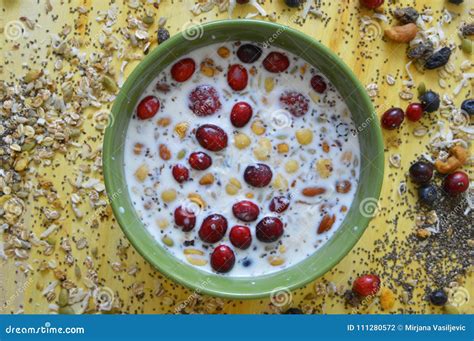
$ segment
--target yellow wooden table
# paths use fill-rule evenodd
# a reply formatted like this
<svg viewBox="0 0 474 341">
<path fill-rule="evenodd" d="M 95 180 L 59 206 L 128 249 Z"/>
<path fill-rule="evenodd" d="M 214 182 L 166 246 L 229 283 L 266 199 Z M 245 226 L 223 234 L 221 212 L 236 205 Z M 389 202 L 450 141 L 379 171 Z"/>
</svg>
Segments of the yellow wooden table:
<svg viewBox="0 0 474 341">
<path fill-rule="evenodd" d="M 102 144 L 103 131 L 96 128 L 95 110 L 89 109 L 83 113 L 85 119 L 78 145 L 64 154 L 56 154 L 51 165 L 35 166 L 37 174 L 24 173 L 36 185 L 40 174 L 42 183 L 50 181 L 61 205 L 61 217 L 55 222 L 61 227 L 49 237 L 55 249 L 45 255 L 44 248 L 33 246 L 25 259 L 11 256 L 0 264 L 0 313 L 49 313 L 52 304 L 58 301 L 59 286 L 48 292 L 48 285 L 66 276 L 68 284 L 97 294 L 89 300 L 85 312 L 93 313 L 99 310 L 130 313 L 175 313 L 180 305 L 188 312 L 250 313 L 277 312 L 290 306 L 302 308 L 306 313 L 376 313 L 382 311 L 378 299 L 369 300 L 358 308 L 346 307 L 340 293 L 347 288 L 357 275 L 367 272 L 382 273 L 382 263 L 378 260 L 389 251 L 374 245 L 374 241 L 383 237 L 391 241 L 404 238 L 415 230 L 413 217 L 401 214 L 414 204 L 414 196 L 398 194 L 399 183 L 406 180 L 405 174 L 411 161 L 423 152 L 429 136 L 415 138 L 412 134 L 415 124 L 405 124 L 399 132 L 384 133 L 387 142 L 386 159 L 393 153 L 401 154 L 401 168 L 386 167 L 385 180 L 378 213 L 355 248 L 326 276 L 291 294 L 283 293 L 281 307 L 276 306 L 267 299 L 244 301 L 230 301 L 200 296 L 168 280 L 148 264 L 130 245 L 112 216 L 110 207 L 91 208 L 86 199 L 79 206 L 85 216 L 77 220 L 71 209 L 71 195 L 79 170 L 92 165 L 94 158 L 78 158 L 74 163 L 69 155 L 83 150 L 86 142 L 95 153 Z M 151 48 L 156 46 L 157 21 L 161 17 L 168 18 L 165 26 L 173 34 L 189 28 L 192 24 L 228 18 L 227 12 L 220 13 L 216 8 L 196 16 L 191 11 L 195 1 L 175 0 L 150 1 L 107 1 L 78 0 L 66 1 L 0 0 L 3 33 L 0 37 L 2 65 L 0 80 L 15 81 L 32 69 L 42 69 L 42 61 L 49 61 L 47 68 L 52 77 L 59 73 L 55 65 L 50 43 L 52 34 L 67 33 L 68 38 L 74 37 L 82 43 L 78 48 L 87 53 L 104 51 L 100 44 L 102 23 L 96 20 L 113 2 L 118 9 L 114 30 L 121 26 L 125 27 L 128 16 L 142 18 L 146 11 L 156 19 L 150 28 Z M 321 1 L 320 15 L 310 14 L 304 24 L 298 16 L 301 10 L 290 10 L 278 0 L 265 0 L 263 6 L 273 20 L 301 30 L 330 47 L 352 68 L 362 83 L 370 87 L 379 116 L 388 105 L 406 107 L 407 103 L 398 96 L 408 75 L 405 69 L 407 61 L 404 46 L 382 40 L 384 26 L 390 25 L 374 17 L 361 21 L 362 16 L 372 16 L 373 12 L 359 9 L 358 0 Z M 433 308 L 423 298 L 424 288 L 430 284 L 424 276 L 410 279 L 415 287 L 414 299 L 403 303 L 403 291 L 388 275 L 382 278 L 384 286 L 392 288 L 396 294 L 396 305 L 389 312 L 442 312 L 441 308 Z M 456 39 L 456 28 L 461 21 L 472 21 L 473 2 L 467 0 L 463 6 L 450 5 L 441 0 L 420 0 L 416 1 L 396 1 L 400 5 L 414 5 L 417 9 L 430 8 L 437 19 L 445 7 L 456 14 L 452 23 L 443 27 L 446 34 Z M 38 236 L 45 230 L 43 208 L 51 208 L 52 204 L 44 197 L 34 198 L 31 194 L 25 201 L 25 210 L 21 218 L 25 228 Z M 423 74 L 411 67 L 415 84 L 423 82 L 438 92 L 451 94 L 459 82 L 453 78 L 446 78 L 445 90 L 439 87 L 437 71 Z M 233 18 L 241 18 L 257 12 L 252 6 L 237 6 Z M 474 295 L 473 274 L 461 283 L 467 295 Z M 98 291 L 113 298 L 112 309 L 105 303 L 99 308 Z M 472 57 L 457 50 L 451 60 L 457 65 Z M 461 312 L 474 313 L 473 298 L 458 308 Z M 458 106 L 472 89 L 471 83 L 454 100 Z M 131 58 L 124 71 L 124 77 L 133 70 L 138 61 Z M 65 252 L 61 246 L 62 237 L 70 239 L 71 251 Z M 121 61 L 112 63 L 116 79 L 120 78 Z M 390 11 L 395 5 L 385 5 L 385 15 L 391 19 Z M 92 166 L 91 177 L 100 178 L 100 167 L 96 172 Z M 390 86 L 385 79 L 390 73 L 396 83 Z M 74 265 L 68 265 L 67 254 L 74 259 Z M 397 228 L 391 223 L 395 216 L 399 218 Z M 127 53 L 143 54 L 140 48 Z M 393 143 L 398 136 L 401 140 L 397 147 Z M 70 69 L 77 74 L 77 68 Z"/>
</svg>

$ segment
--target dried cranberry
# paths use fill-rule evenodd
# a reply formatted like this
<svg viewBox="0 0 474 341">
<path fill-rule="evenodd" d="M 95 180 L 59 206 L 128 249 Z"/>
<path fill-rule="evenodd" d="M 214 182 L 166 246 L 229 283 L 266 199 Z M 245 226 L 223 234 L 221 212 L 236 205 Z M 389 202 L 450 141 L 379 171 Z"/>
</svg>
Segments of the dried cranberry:
<svg viewBox="0 0 474 341">
<path fill-rule="evenodd" d="M 269 206 L 270 211 L 274 212 L 281 213 L 287 210 L 290 204 L 290 200 L 285 196 L 277 196 L 272 199 Z"/>
<path fill-rule="evenodd" d="M 253 63 L 259 59 L 261 57 L 262 53 L 262 49 L 259 47 L 255 45 L 251 44 L 243 44 L 238 48 L 237 53 L 236 52 L 238 58 L 244 63 Z"/>
<path fill-rule="evenodd" d="M 410 104 L 409 104 L 406 110 L 406 115 L 409 121 L 414 121 L 414 122 L 419 120 L 422 118 L 424 110 L 423 111 L 423 107 L 421 103 L 412 103 Z"/>
<path fill-rule="evenodd" d="M 230 66 L 227 75 L 227 81 L 229 85 L 232 89 L 236 91 L 240 91 L 244 89 L 247 85 L 248 81 L 248 75 L 247 71 L 244 66 L 237 64 L 235 64 Z"/>
<path fill-rule="evenodd" d="M 188 208 L 181 206 L 177 207 L 174 212 L 174 217 L 175 223 L 176 225 L 181 227 L 184 232 L 188 232 L 192 230 L 194 228 L 196 221 L 196 217 L 194 212 Z"/>
<path fill-rule="evenodd" d="M 140 119 L 148 119 L 152 117 L 156 114 L 160 107 L 160 103 L 158 99 L 156 97 L 152 96 L 147 96 L 141 100 L 137 107 L 137 117 Z"/>
<path fill-rule="evenodd" d="M 246 249 L 250 247 L 252 240 L 250 229 L 247 226 L 237 225 L 233 227 L 232 227 L 230 231 L 229 238 L 232 244 L 233 245 L 238 248 L 242 249 Z"/>
<path fill-rule="evenodd" d="M 284 231 L 283 224 L 279 218 L 273 217 L 265 217 L 257 224 L 256 229 L 256 238 L 262 242 L 269 243 L 273 242 L 277 240 L 282 236 Z"/>
<path fill-rule="evenodd" d="M 189 178 L 189 171 L 184 165 L 178 164 L 172 167 L 172 174 L 175 179 L 178 183 L 182 183 L 188 180 Z"/>
<path fill-rule="evenodd" d="M 266 70 L 272 73 L 277 73 L 285 71 L 289 66 L 289 60 L 287 56 L 279 52 L 270 52 L 267 56 L 263 61 L 263 65 Z"/>
<path fill-rule="evenodd" d="M 257 219 L 260 212 L 259 208 L 256 204 L 252 202 L 247 200 L 243 200 L 233 205 L 232 210 L 235 217 L 243 221 L 248 222 L 254 221 Z"/>
<path fill-rule="evenodd" d="M 327 84 L 323 77 L 319 75 L 314 75 L 311 79 L 310 83 L 312 87 L 315 91 L 319 93 L 323 93 L 325 92 L 327 88 Z"/>
<path fill-rule="evenodd" d="M 199 85 L 190 93 L 189 98 L 189 108 L 198 116 L 208 116 L 213 114 L 218 111 L 222 107 L 221 103 L 219 99 L 219 95 L 216 89 L 209 85 Z"/>
<path fill-rule="evenodd" d="M 228 225 L 227 221 L 225 217 L 219 214 L 212 214 L 205 218 L 201 225 L 199 232 L 199 236 L 204 242 L 209 243 L 215 243 L 223 238 L 227 230 Z"/>
<path fill-rule="evenodd" d="M 173 65 L 171 69 L 171 75 L 174 80 L 178 82 L 184 82 L 190 78 L 193 74 L 195 70 L 195 63 L 193 59 L 189 58 L 185 58 L 180 60 Z"/>
<path fill-rule="evenodd" d="M 196 170 L 205 170 L 211 166 L 212 164 L 212 158 L 207 154 L 203 152 L 194 152 L 190 154 L 188 161 L 191 167 Z"/>
<path fill-rule="evenodd" d="M 250 120 L 252 116 L 253 112 L 252 107 L 246 102 L 238 102 L 233 106 L 230 117 L 231 123 L 236 127 L 240 128 L 245 126 Z"/>
<path fill-rule="evenodd" d="M 233 251 L 228 246 L 224 245 L 220 245 L 216 247 L 211 255 L 211 266 L 216 272 L 223 273 L 229 272 L 233 267 L 235 263 L 235 256 Z"/>
<path fill-rule="evenodd" d="M 363 297 L 374 295 L 379 291 L 381 282 L 379 277 L 373 274 L 367 274 L 357 278 L 353 283 L 352 291 Z"/>
<path fill-rule="evenodd" d="M 208 150 L 213 151 L 219 151 L 227 147 L 228 137 L 224 130 L 217 126 L 212 124 L 205 124 L 201 126 L 196 130 L 196 138 L 202 147 Z"/>
<path fill-rule="evenodd" d="M 285 110 L 289 111 L 293 116 L 298 117 L 302 116 L 306 114 L 309 108 L 309 99 L 301 93 L 294 91 L 285 91 L 280 97 L 280 102 Z"/>
<path fill-rule="evenodd" d="M 365 7 L 371 9 L 375 9 L 381 6 L 384 2 L 384 0 L 360 0 L 360 4 Z"/>
<path fill-rule="evenodd" d="M 413 181 L 414 182 L 420 184 L 424 184 L 428 183 L 431 179 L 433 175 L 433 165 L 427 162 L 421 161 L 416 161 L 409 169 L 409 173 Z"/>
<path fill-rule="evenodd" d="M 258 163 L 259 164 L 247 166 L 244 172 L 244 180 L 250 185 L 254 187 L 258 187 L 259 188 L 267 186 L 271 181 L 273 175 L 270 167 L 264 164 Z"/>
<path fill-rule="evenodd" d="M 469 178 L 466 172 L 458 171 L 448 175 L 443 182 L 443 190 L 451 196 L 456 196 L 466 191 L 469 187 Z"/>
<path fill-rule="evenodd" d="M 402 109 L 398 108 L 392 108 L 388 110 L 382 115 L 381 122 L 382 126 L 386 129 L 391 130 L 396 129 L 401 126 L 402 123 L 404 119 L 404 113 Z"/>
</svg>

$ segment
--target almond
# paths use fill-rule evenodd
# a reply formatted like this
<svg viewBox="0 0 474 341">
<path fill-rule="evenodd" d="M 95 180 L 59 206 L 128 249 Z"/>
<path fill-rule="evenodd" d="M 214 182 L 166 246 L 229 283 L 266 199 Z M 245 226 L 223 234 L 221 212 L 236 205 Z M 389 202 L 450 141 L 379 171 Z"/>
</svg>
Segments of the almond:
<svg viewBox="0 0 474 341">
<path fill-rule="evenodd" d="M 308 197 L 312 197 L 323 194 L 326 192 L 326 189 L 322 187 L 307 187 L 303 189 L 302 192 L 303 195 Z"/>
<path fill-rule="evenodd" d="M 330 230 L 333 225 L 335 221 L 336 217 L 335 215 L 330 216 L 329 214 L 326 214 L 322 219 L 318 227 L 317 233 L 320 234 L 321 234 Z"/>
<path fill-rule="evenodd" d="M 395 42 L 403 43 L 407 43 L 414 39 L 418 31 L 418 27 L 414 23 L 410 23 L 402 26 L 395 26 L 389 29 L 385 29 L 385 36 L 386 36 L 390 39 Z"/>
<path fill-rule="evenodd" d="M 162 159 L 165 160 L 165 161 L 170 159 L 171 157 L 171 153 L 167 146 L 163 144 L 160 144 L 159 149 L 159 154 Z"/>
</svg>

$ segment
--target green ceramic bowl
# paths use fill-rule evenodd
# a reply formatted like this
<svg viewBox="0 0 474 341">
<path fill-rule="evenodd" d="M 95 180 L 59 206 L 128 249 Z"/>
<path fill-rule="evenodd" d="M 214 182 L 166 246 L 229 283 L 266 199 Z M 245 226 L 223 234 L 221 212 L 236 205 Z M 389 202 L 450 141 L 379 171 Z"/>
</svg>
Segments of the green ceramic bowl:
<svg viewBox="0 0 474 341">
<path fill-rule="evenodd" d="M 267 22 L 252 20 L 226 20 L 213 22 L 198 26 L 176 35 L 158 46 L 139 64 L 128 78 L 116 99 L 112 111 L 111 125 L 106 129 L 103 151 L 104 174 L 106 187 L 116 219 L 131 242 L 141 255 L 168 277 L 199 292 L 223 297 L 244 299 L 267 296 L 282 288 L 289 290 L 298 288 L 324 274 L 338 263 L 351 249 L 362 235 L 370 219 L 379 196 L 383 178 L 383 144 L 380 128 L 371 103 L 362 85 L 348 67 L 330 50 L 307 35 L 285 26 Z M 235 278 L 207 273 L 179 261 L 158 244 L 148 233 L 140 221 L 130 200 L 124 174 L 124 141 L 128 125 L 138 98 L 147 86 L 166 66 L 195 49 L 215 43 L 233 40 L 243 40 L 267 43 L 287 50 L 301 57 L 322 71 L 337 88 L 346 101 L 359 132 L 358 136 L 361 149 L 361 176 L 355 199 L 342 225 L 330 240 L 313 255 L 298 264 L 278 272 L 258 277 L 246 278 Z"/>
</svg>

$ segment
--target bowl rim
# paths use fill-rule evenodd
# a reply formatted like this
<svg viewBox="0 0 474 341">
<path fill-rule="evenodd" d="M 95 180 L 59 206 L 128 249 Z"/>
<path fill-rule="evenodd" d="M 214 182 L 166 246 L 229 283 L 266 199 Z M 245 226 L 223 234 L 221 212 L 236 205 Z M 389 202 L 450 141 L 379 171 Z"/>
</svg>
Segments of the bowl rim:
<svg viewBox="0 0 474 341">
<path fill-rule="evenodd" d="M 287 291 L 299 288 L 323 275 L 340 262 L 352 249 L 362 235 L 372 217 L 359 214 L 357 225 L 358 229 L 351 232 L 352 237 L 339 249 L 330 251 L 335 255 L 330 257 L 325 265 L 317 268 L 313 273 L 296 276 L 296 280 L 289 282 L 283 273 L 288 274 L 290 279 L 301 263 L 310 264 L 310 259 L 319 253 L 326 252 L 325 247 L 334 236 L 312 255 L 304 260 L 285 269 L 270 274 L 252 278 L 248 277 L 229 277 L 206 272 L 184 263 L 169 253 L 149 234 L 141 223 L 129 225 L 129 213 L 124 211 L 125 202 L 122 197 L 117 198 L 111 197 L 120 187 L 114 174 L 117 166 L 124 168 L 123 165 L 116 165 L 114 146 L 115 133 L 113 128 L 110 124 L 106 129 L 103 145 L 103 172 L 107 195 L 116 220 L 129 241 L 140 254 L 163 275 L 197 292 L 225 298 L 240 299 L 247 299 L 267 297 L 283 290 Z M 241 29 L 245 25 L 250 25 L 254 28 L 281 30 L 303 43 L 307 44 L 327 55 L 347 77 L 347 82 L 354 84 L 358 89 L 358 100 L 365 108 L 370 109 L 367 119 L 370 132 L 371 144 L 375 144 L 377 155 L 370 163 L 370 167 L 377 167 L 381 174 L 377 177 L 373 178 L 369 189 L 365 188 L 375 200 L 379 199 L 383 181 L 384 165 L 383 140 L 380 126 L 371 101 L 363 86 L 349 67 L 335 53 L 318 41 L 302 32 L 281 24 L 251 19 L 231 19 L 214 21 L 204 24 L 198 24 L 203 31 L 209 31 L 221 29 Z M 183 31 L 173 36 L 150 52 L 135 68 L 126 79 L 115 100 L 111 112 L 111 122 L 119 119 L 122 102 L 129 100 L 128 92 L 152 64 L 159 55 L 166 52 L 171 46 L 186 42 Z M 150 238 L 155 245 L 155 249 L 149 249 Z M 203 280 L 208 280 L 213 285 L 203 284 Z M 346 216 L 338 231 L 340 231 L 348 216 Z M 238 281 L 239 289 L 232 289 Z M 131 202 L 129 207 L 136 214 Z M 129 122 L 131 114 L 124 118 Z M 216 42 L 209 39 L 209 45 Z M 124 188 L 128 197 L 128 187 Z M 167 262 L 174 263 L 172 268 Z M 356 193 L 360 191 L 360 183 Z M 275 285 L 274 281 L 282 281 Z M 217 282 L 217 287 L 211 282 Z M 297 55 L 297 51 L 290 51 Z M 260 282 L 258 286 L 254 284 Z"/>
</svg>

